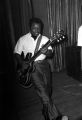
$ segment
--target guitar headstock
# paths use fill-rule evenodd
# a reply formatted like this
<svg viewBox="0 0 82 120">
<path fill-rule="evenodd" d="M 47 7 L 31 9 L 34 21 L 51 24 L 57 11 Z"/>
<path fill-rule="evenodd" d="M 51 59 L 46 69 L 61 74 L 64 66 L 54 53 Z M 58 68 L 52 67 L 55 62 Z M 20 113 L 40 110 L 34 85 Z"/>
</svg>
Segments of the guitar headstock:
<svg viewBox="0 0 82 120">
<path fill-rule="evenodd" d="M 60 30 L 56 32 L 57 33 L 53 35 L 52 45 L 54 43 L 58 43 L 56 44 L 63 42 L 63 41 L 67 41 L 67 36 L 63 30 Z"/>
</svg>

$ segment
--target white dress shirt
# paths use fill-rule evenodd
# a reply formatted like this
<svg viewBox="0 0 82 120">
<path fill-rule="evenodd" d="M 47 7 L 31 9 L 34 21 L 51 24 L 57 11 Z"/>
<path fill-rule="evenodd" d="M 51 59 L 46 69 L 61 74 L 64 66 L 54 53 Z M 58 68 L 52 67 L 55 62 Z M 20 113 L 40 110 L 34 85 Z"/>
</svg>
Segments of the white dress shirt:
<svg viewBox="0 0 82 120">
<path fill-rule="evenodd" d="M 21 55 L 22 51 L 24 52 L 24 58 L 28 52 L 32 53 L 32 57 L 34 54 L 34 52 L 38 38 L 40 35 L 39 35 L 35 41 L 33 38 L 32 36 L 31 38 L 31 33 L 27 33 L 27 34 L 19 38 L 19 40 L 18 40 L 14 50 L 14 53 L 17 53 Z M 39 50 L 49 39 L 47 37 L 42 35 L 41 41 L 39 46 Z M 35 61 L 40 60 L 44 60 L 46 57 L 46 55 L 42 54 L 36 58 Z M 49 45 L 48 49 L 52 49 L 51 45 L 50 47 Z"/>
</svg>

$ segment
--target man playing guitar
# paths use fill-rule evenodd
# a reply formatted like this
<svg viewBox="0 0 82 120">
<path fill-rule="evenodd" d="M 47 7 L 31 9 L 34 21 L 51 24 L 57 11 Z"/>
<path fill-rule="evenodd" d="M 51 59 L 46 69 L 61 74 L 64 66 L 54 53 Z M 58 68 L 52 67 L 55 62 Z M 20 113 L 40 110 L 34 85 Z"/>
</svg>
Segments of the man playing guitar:
<svg viewBox="0 0 82 120">
<path fill-rule="evenodd" d="M 21 76 L 25 76 L 26 74 L 26 79 L 28 75 L 29 77 L 28 72 L 30 74 L 32 81 L 32 83 L 35 87 L 35 89 L 37 93 L 40 98 L 43 105 L 43 109 L 42 112 L 44 116 L 45 120 L 56 120 L 60 115 L 62 120 L 63 117 L 59 112 L 56 107 L 53 103 L 52 98 L 51 100 L 52 90 L 52 84 L 51 75 L 50 66 L 46 59 L 52 55 L 53 51 L 51 46 L 43 47 L 49 40 L 46 36 L 42 35 L 43 31 L 43 26 L 44 28 L 43 22 L 38 18 L 32 18 L 31 20 L 30 18 L 29 26 L 30 30 L 27 34 L 23 36 L 18 40 L 16 45 L 14 51 L 15 56 L 18 62 L 19 67 L 22 72 L 19 72 L 23 75 Z M 36 54 L 40 49 L 40 54 L 36 57 L 34 57 L 34 59 L 30 64 L 31 59 L 29 59 L 29 56 L 32 57 Z M 22 52 L 24 54 L 24 58 L 23 60 L 21 56 Z M 27 70 L 27 68 L 31 68 L 32 66 L 32 69 L 31 70 Z M 24 71 L 26 70 L 26 72 L 24 75 Z M 26 58 L 27 55 L 27 60 Z M 39 44 L 38 42 L 39 40 Z M 37 46 L 39 47 L 36 47 Z M 42 48 L 44 49 L 41 49 Z"/>
</svg>

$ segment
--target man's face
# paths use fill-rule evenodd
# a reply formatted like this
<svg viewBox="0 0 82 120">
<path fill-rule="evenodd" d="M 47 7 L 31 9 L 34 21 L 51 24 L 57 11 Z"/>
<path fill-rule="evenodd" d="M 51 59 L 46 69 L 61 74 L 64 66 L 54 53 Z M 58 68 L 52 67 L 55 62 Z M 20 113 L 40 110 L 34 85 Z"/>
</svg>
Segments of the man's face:
<svg viewBox="0 0 82 120">
<path fill-rule="evenodd" d="M 40 24 L 36 23 L 33 23 L 31 27 L 31 33 L 32 35 L 37 37 L 40 33 L 41 32 L 41 28 Z"/>
</svg>

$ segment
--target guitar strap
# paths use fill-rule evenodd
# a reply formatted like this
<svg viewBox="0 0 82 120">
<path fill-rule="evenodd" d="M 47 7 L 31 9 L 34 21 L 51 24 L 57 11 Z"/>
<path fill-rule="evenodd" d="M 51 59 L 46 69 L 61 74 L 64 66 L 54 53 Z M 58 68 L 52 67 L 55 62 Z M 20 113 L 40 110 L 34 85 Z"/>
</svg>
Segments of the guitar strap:
<svg viewBox="0 0 82 120">
<path fill-rule="evenodd" d="M 37 41 L 34 53 L 35 54 L 38 50 L 42 37 L 42 35 L 40 35 Z"/>
</svg>

